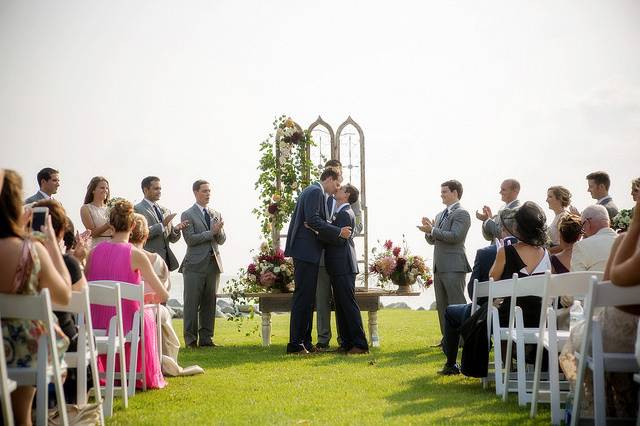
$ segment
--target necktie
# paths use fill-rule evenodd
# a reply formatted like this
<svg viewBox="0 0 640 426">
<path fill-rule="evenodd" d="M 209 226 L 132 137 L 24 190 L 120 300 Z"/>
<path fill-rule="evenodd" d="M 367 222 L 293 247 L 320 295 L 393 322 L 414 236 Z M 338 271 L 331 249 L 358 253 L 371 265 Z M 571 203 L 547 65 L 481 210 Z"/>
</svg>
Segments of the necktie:
<svg viewBox="0 0 640 426">
<path fill-rule="evenodd" d="M 160 222 L 162 222 L 164 218 L 163 217 L 161 210 L 159 209 L 157 205 L 154 204 L 153 207 L 159 221 Z"/>
<path fill-rule="evenodd" d="M 211 217 L 210 216 L 207 210 L 208 209 L 203 209 L 204 216 L 205 220 L 205 225 L 206 223 L 207 230 L 210 230 Z"/>
<path fill-rule="evenodd" d="M 439 228 L 441 227 L 448 216 L 449 215 L 449 211 L 450 210 L 446 209 L 441 217 L 439 222 L 438 227 Z"/>
<path fill-rule="evenodd" d="M 326 204 L 326 220 L 330 222 L 332 215 L 333 199 L 330 195 L 327 199 Z"/>
</svg>

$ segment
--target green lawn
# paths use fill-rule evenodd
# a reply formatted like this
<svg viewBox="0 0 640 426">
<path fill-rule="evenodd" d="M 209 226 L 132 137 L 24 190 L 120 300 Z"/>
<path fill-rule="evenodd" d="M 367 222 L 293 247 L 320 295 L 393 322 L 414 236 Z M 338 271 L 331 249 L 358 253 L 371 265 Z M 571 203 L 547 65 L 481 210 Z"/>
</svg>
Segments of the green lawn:
<svg viewBox="0 0 640 426">
<path fill-rule="evenodd" d="M 326 354 L 298 357 L 285 355 L 285 347 L 288 337 L 289 315 L 273 315 L 272 347 L 262 347 L 259 333 L 245 335 L 261 321 L 259 317 L 244 323 L 241 333 L 234 323 L 218 319 L 216 323 L 216 342 L 223 344 L 223 348 L 181 349 L 180 365 L 200 364 L 206 371 L 204 375 L 181 378 L 169 378 L 166 389 L 138 393 L 130 401 L 129 410 L 123 410 L 118 399 L 115 404 L 115 415 L 108 420 L 109 424 L 377 424 L 385 423 L 410 424 L 440 423 L 483 424 L 550 423 L 549 410 L 543 406 L 535 422 L 530 421 L 528 409 L 519 407 L 514 394 L 505 404 L 493 392 L 483 390 L 478 379 L 469 379 L 462 376 L 442 377 L 436 374 L 444 363 L 444 356 L 439 349 L 429 348 L 439 337 L 436 313 L 427 311 L 381 310 L 378 318 L 381 348 L 372 350 L 369 355 L 353 356 Z M 178 333 L 182 332 L 182 322 L 176 320 L 174 324 Z"/>
</svg>

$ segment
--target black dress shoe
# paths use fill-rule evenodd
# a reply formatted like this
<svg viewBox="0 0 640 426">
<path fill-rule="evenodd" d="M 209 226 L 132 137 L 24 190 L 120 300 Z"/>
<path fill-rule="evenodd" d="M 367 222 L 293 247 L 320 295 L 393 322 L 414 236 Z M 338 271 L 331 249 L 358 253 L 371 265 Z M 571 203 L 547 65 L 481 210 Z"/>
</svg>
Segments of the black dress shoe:
<svg viewBox="0 0 640 426">
<path fill-rule="evenodd" d="M 301 356 L 308 355 L 311 353 L 308 351 L 303 347 L 301 350 L 297 351 L 287 351 L 287 355 L 296 355 Z"/>
<path fill-rule="evenodd" d="M 197 342 L 192 342 L 188 344 L 185 346 L 188 348 L 194 349 L 198 347 Z"/>
<path fill-rule="evenodd" d="M 445 376 L 452 375 L 456 375 L 460 374 L 460 371 L 457 365 L 449 366 L 445 365 L 443 369 L 437 373 L 440 375 L 447 375 Z"/>
<path fill-rule="evenodd" d="M 212 342 L 205 342 L 207 343 L 202 343 L 198 346 L 203 347 L 222 347 L 222 345 L 216 344 Z"/>
</svg>

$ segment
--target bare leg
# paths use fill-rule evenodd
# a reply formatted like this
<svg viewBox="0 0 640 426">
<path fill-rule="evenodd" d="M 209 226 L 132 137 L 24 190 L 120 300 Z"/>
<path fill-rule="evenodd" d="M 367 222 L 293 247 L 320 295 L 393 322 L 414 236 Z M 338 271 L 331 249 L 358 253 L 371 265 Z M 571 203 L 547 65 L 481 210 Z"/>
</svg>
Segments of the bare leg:
<svg viewBox="0 0 640 426">
<path fill-rule="evenodd" d="M 31 386 L 19 386 L 11 395 L 12 405 L 17 426 L 18 425 L 32 425 L 31 416 L 31 408 L 35 392 L 35 387 Z"/>
</svg>

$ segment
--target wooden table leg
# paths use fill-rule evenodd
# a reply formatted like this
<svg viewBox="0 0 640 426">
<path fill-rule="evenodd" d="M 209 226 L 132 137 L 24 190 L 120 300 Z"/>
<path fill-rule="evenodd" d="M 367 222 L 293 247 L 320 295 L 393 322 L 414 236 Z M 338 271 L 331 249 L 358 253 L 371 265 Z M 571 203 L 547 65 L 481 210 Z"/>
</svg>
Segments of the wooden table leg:
<svg viewBox="0 0 640 426">
<path fill-rule="evenodd" d="M 377 320 L 377 311 L 368 311 L 368 321 L 369 333 L 372 347 L 379 347 L 380 345 L 378 333 Z"/>
<path fill-rule="evenodd" d="M 270 346 L 271 326 L 271 313 L 269 312 L 262 312 L 262 334 L 263 346 Z"/>
</svg>

